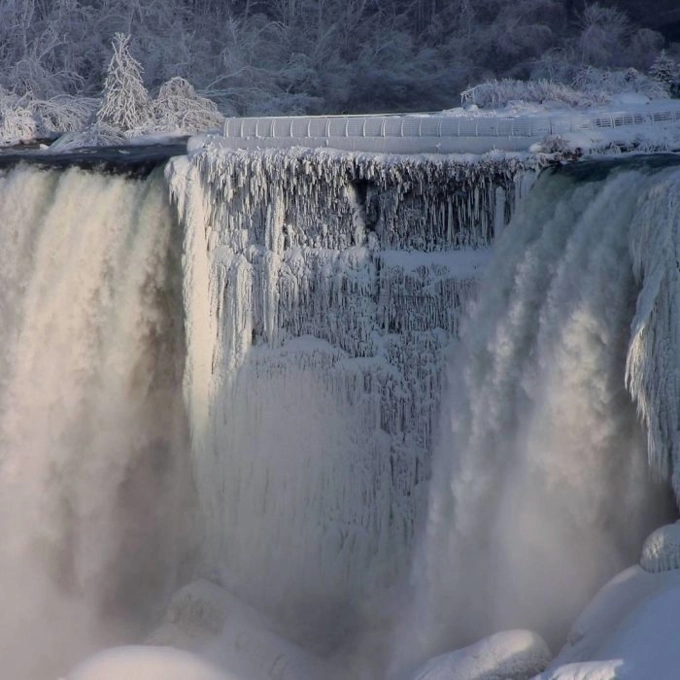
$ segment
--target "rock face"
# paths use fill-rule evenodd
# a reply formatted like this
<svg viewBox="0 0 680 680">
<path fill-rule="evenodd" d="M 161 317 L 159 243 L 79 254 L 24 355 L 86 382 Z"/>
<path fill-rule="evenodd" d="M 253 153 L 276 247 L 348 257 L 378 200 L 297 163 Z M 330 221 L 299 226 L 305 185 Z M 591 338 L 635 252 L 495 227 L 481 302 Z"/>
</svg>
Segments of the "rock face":
<svg viewBox="0 0 680 680">
<path fill-rule="evenodd" d="M 680 522 L 663 526 L 652 533 L 647 539 L 643 547 L 640 562 L 641 567 L 647 572 L 654 573 L 679 569 L 680 565 Z"/>
<path fill-rule="evenodd" d="M 431 660 L 415 674 L 414 680 L 527 680 L 543 670 L 550 663 L 551 655 L 549 649 L 541 637 L 532 632 L 524 630 L 513 630 L 495 634 L 467 647 L 442 655 Z"/>
</svg>

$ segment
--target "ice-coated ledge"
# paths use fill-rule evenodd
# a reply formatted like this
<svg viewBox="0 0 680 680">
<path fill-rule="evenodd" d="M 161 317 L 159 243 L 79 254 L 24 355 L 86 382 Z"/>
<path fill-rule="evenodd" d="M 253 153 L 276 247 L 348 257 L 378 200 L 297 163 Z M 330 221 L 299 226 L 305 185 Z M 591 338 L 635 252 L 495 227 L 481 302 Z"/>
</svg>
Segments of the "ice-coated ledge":
<svg viewBox="0 0 680 680">
<path fill-rule="evenodd" d="M 494 112 L 472 112 L 468 115 L 453 115 L 449 113 L 429 114 L 230 118 L 225 121 L 223 135 L 227 146 L 235 148 L 284 148 L 299 146 L 310 148 L 327 147 L 343 150 L 388 153 L 484 153 L 495 149 L 505 151 L 521 151 L 541 142 L 547 137 L 621 128 L 654 125 L 680 127 L 680 101 L 663 101 L 578 111 L 565 109 L 526 112 L 510 115 Z"/>
</svg>

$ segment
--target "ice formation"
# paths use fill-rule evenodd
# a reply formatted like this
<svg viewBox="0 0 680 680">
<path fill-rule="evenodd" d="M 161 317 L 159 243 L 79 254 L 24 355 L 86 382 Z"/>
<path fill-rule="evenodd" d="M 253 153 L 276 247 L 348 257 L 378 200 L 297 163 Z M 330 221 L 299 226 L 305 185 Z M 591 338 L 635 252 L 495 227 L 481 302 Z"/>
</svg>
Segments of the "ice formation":
<svg viewBox="0 0 680 680">
<path fill-rule="evenodd" d="M 653 532 L 647 539 L 644 544 L 640 561 L 641 567 L 651 573 L 680 569 L 680 523 L 662 526 Z"/>
<path fill-rule="evenodd" d="M 240 678 L 251 680 L 352 680 L 348 671 L 337 669 L 284 638 L 285 631 L 277 631 L 274 624 L 221 587 L 200 579 L 185 586 L 173 597 L 163 620 L 147 641 L 150 645 L 165 645 L 195 653 Z"/>
<path fill-rule="evenodd" d="M 165 172 L 180 224 L 174 220 L 161 175 L 133 178 L 19 168 L 0 173 L 0 460 L 0 581 L 5 591 L 0 657 L 7 674 L 23 680 L 53 676 L 98 645 L 140 639 L 180 579 L 207 577 L 239 598 L 204 583 L 181 592 L 154 639 L 193 649 L 193 639 L 224 668 L 240 662 L 247 677 L 349 678 L 323 660 L 363 646 L 354 636 L 403 620 L 391 644 L 394 671 L 414 670 L 426 658 L 505 628 L 527 627 L 555 641 L 601 581 L 638 556 L 643 537 L 667 518 L 664 488 L 649 478 L 646 451 L 657 477 L 672 474 L 678 492 L 677 263 L 680 174 L 669 158 L 550 171 L 518 205 L 535 176 L 532 159 L 492 155 L 476 162 L 464 157 L 395 157 L 305 150 L 225 152 L 204 139 L 189 156 L 171 161 Z M 417 542 L 412 606 L 405 608 L 401 590 Z M 31 655 L 23 642 L 36 637 L 50 641 L 40 655 Z M 368 652 L 379 657 L 387 643 L 369 637 Z M 385 669 L 381 658 L 368 660 L 375 677 Z M 473 292 L 477 299 L 464 326 L 460 322 Z"/>
<path fill-rule="evenodd" d="M 533 632 L 521 630 L 499 632 L 474 644 L 459 650 L 442 655 L 430 661 L 415 675 L 414 680 L 527 680 L 546 668 L 551 659 L 551 654 L 544 640 Z"/>
<path fill-rule="evenodd" d="M 446 348 L 457 333 L 460 317 L 495 233 L 507 222 L 517 197 L 535 174 L 520 158 L 491 157 L 478 165 L 463 158 L 377 157 L 319 151 L 228 152 L 208 146 L 170 164 L 168 176 L 185 232 L 185 301 L 187 312 L 188 354 L 185 387 L 192 428 L 192 446 L 205 525 L 202 573 L 245 597 L 252 604 L 289 622 L 289 631 L 306 619 L 301 638 L 338 635 L 361 614 L 359 603 L 393 585 L 406 568 L 424 500 Z M 320 649 L 330 641 L 317 639 Z"/>
<path fill-rule="evenodd" d="M 435 456 L 427 535 L 414 567 L 416 609 L 396 646 L 404 657 L 412 640 L 429 650 L 450 648 L 502 628 L 520 626 L 539 631 L 551 642 L 559 642 L 579 609 L 608 575 L 635 561 L 645 535 L 662 522 L 669 508 L 663 493 L 650 479 L 643 431 L 638 424 L 633 398 L 649 429 L 650 463 L 665 472 L 674 458 L 678 399 L 675 364 L 677 355 L 676 250 L 680 172 L 670 159 L 613 169 L 615 164 L 586 165 L 543 174 L 500 239 L 450 367 L 449 390 L 443 400 L 442 436 Z"/>
</svg>

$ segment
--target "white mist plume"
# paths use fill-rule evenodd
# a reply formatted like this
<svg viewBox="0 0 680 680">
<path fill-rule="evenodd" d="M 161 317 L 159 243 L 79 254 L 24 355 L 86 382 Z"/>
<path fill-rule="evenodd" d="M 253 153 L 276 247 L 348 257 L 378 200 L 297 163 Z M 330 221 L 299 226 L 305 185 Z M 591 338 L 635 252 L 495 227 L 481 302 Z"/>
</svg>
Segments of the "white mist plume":
<svg viewBox="0 0 680 680">
<path fill-rule="evenodd" d="M 191 511 L 190 476 L 186 463 L 186 429 L 179 387 L 183 366 L 181 314 L 179 287 L 169 257 L 173 225 L 161 175 L 142 181 L 71 170 L 60 172 L 16 168 L 0 176 L 0 486 L 0 581 L 3 589 L 0 646 L 4 677 L 25 680 L 52 678 L 96 646 L 132 639 L 147 622 L 175 582 L 186 548 L 186 531 Z"/>
</svg>

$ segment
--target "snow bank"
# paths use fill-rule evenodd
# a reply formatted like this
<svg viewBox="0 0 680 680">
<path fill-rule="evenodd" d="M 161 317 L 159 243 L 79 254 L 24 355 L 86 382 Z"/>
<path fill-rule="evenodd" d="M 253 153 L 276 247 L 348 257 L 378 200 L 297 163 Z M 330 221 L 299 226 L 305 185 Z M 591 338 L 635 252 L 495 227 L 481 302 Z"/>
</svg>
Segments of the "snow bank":
<svg viewBox="0 0 680 680">
<path fill-rule="evenodd" d="M 643 569 L 651 573 L 680 569 L 680 524 L 676 523 L 661 527 L 651 534 L 646 541 L 643 547 L 640 563 Z"/>
<path fill-rule="evenodd" d="M 78 666 L 66 676 L 66 680 L 238 680 L 236 676 L 227 675 L 195 656 L 186 652 L 166 647 L 129 646 L 111 649 L 98 653 Z"/>
<path fill-rule="evenodd" d="M 546 667 L 551 657 L 550 651 L 542 638 L 534 633 L 523 630 L 514 630 L 495 634 L 467 647 L 434 658 L 415 674 L 414 680 L 526 680 Z"/>
</svg>

